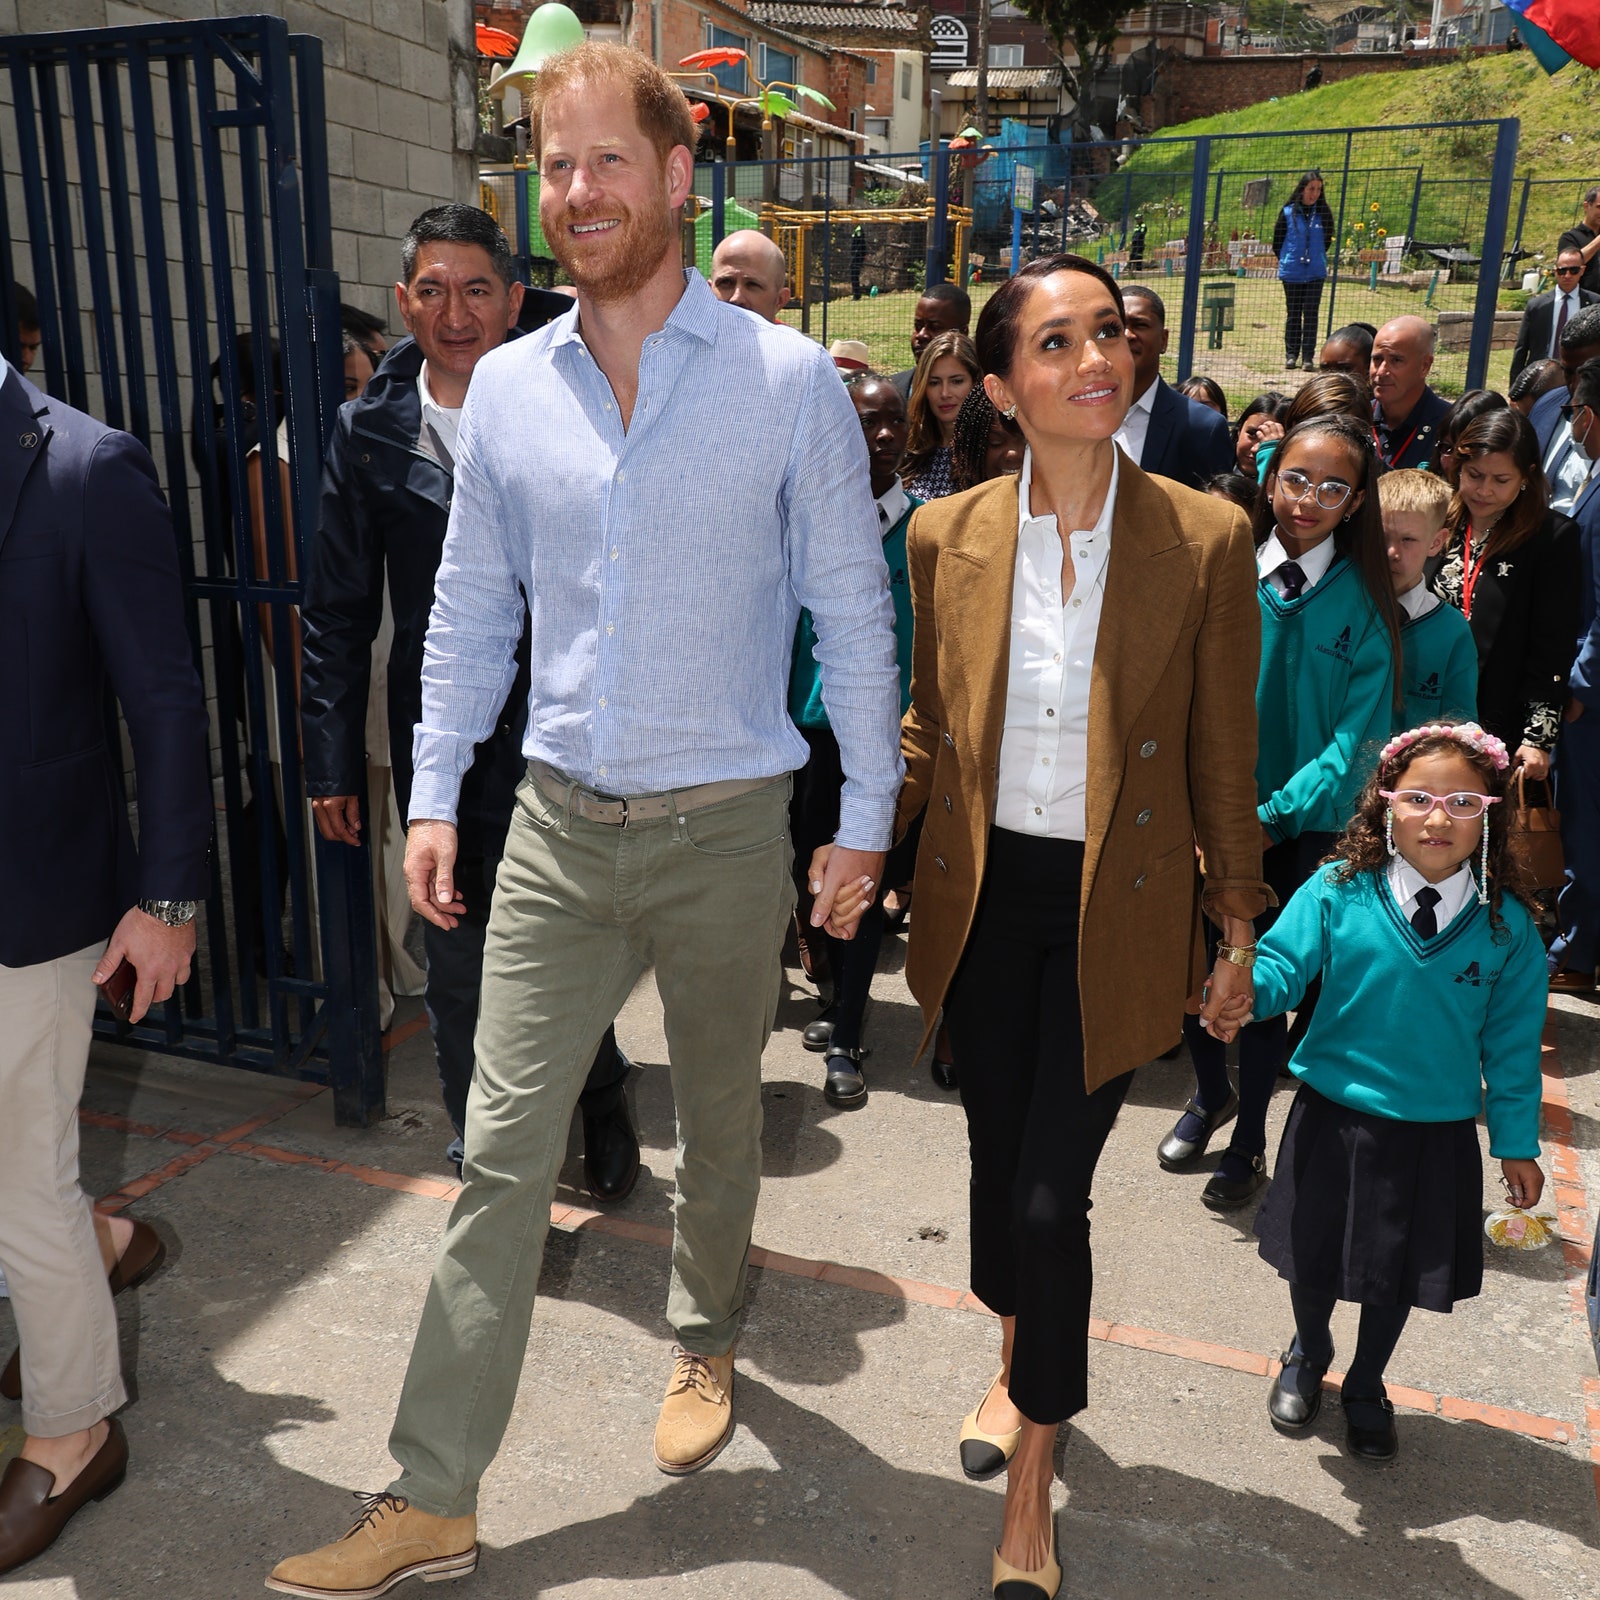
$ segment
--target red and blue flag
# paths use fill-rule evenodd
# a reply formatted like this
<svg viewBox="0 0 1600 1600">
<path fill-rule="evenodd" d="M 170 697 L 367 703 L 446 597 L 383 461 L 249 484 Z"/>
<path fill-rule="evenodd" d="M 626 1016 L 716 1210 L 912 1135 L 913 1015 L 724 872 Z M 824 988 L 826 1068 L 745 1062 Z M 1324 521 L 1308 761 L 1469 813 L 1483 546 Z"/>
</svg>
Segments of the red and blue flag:
<svg viewBox="0 0 1600 1600">
<path fill-rule="evenodd" d="M 1505 0 L 1506 7 L 1516 15 L 1519 35 L 1547 72 L 1554 73 L 1575 60 L 1591 68 L 1600 69 L 1600 7 L 1592 0 Z"/>
</svg>

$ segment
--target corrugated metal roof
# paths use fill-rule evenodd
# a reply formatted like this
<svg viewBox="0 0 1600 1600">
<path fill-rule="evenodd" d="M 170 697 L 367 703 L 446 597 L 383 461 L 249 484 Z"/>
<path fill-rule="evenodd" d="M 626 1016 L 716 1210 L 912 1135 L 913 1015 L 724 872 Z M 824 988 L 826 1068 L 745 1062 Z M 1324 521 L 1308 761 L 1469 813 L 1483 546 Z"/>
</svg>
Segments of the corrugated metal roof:
<svg viewBox="0 0 1600 1600">
<path fill-rule="evenodd" d="M 988 72 L 988 86 L 990 90 L 1025 89 L 1059 89 L 1062 81 L 1060 67 L 1010 68 L 991 68 Z M 952 88 L 975 88 L 977 84 L 977 68 L 966 68 L 949 73 L 948 82 Z"/>
<path fill-rule="evenodd" d="M 749 7 L 749 15 L 754 22 L 800 31 L 831 29 L 876 32 L 914 37 L 919 31 L 917 13 L 875 5 L 785 3 L 781 0 L 756 0 Z"/>
</svg>

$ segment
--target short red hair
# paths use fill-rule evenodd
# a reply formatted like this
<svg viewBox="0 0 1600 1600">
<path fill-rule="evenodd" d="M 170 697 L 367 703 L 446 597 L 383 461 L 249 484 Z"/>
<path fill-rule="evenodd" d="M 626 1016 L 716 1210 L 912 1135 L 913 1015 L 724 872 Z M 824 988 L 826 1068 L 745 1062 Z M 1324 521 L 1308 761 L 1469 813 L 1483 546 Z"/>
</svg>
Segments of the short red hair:
<svg viewBox="0 0 1600 1600">
<path fill-rule="evenodd" d="M 687 101 L 680 87 L 646 56 L 631 48 L 612 42 L 588 41 L 549 58 L 533 78 L 529 96 L 530 143 L 536 163 L 542 155 L 542 114 L 549 100 L 571 88 L 606 83 L 624 86 L 630 91 L 639 128 L 651 141 L 663 162 L 672 149 L 681 146 L 693 154 L 699 137 Z"/>
</svg>

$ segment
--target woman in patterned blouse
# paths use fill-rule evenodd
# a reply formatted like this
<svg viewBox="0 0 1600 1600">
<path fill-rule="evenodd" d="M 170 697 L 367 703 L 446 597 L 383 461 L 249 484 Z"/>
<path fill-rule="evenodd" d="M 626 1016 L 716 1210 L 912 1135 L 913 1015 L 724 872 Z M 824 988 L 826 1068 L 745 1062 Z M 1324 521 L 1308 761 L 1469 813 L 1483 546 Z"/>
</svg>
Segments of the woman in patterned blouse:
<svg viewBox="0 0 1600 1600">
<path fill-rule="evenodd" d="M 922 500 L 941 498 L 956 492 L 952 472 L 952 446 L 957 416 L 971 391 L 981 385 L 982 375 L 973 341 L 963 333 L 948 331 L 936 336 L 925 349 L 915 371 L 908 402 L 909 443 L 901 478 L 908 493 Z"/>
<path fill-rule="evenodd" d="M 1518 411 L 1502 407 L 1479 416 L 1463 429 L 1456 442 L 1457 491 L 1451 507 L 1452 550 L 1433 583 L 1437 594 L 1463 612 L 1472 628 L 1479 655 L 1478 721 L 1511 748 L 1531 779 L 1547 778 L 1558 734 L 1579 624 L 1580 542 L 1576 523 L 1551 510 L 1534 429 Z"/>
</svg>

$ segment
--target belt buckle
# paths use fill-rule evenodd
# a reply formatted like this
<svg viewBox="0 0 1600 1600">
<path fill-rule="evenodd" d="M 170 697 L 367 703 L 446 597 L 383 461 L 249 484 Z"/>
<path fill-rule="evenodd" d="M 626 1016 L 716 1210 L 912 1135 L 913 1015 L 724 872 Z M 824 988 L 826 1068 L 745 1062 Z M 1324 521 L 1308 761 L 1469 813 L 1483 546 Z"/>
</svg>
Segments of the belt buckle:
<svg viewBox="0 0 1600 1600">
<path fill-rule="evenodd" d="M 625 831 L 628 827 L 630 818 L 629 804 L 626 797 L 619 797 L 618 802 L 622 808 L 622 820 L 620 826 L 621 830 Z"/>
</svg>

